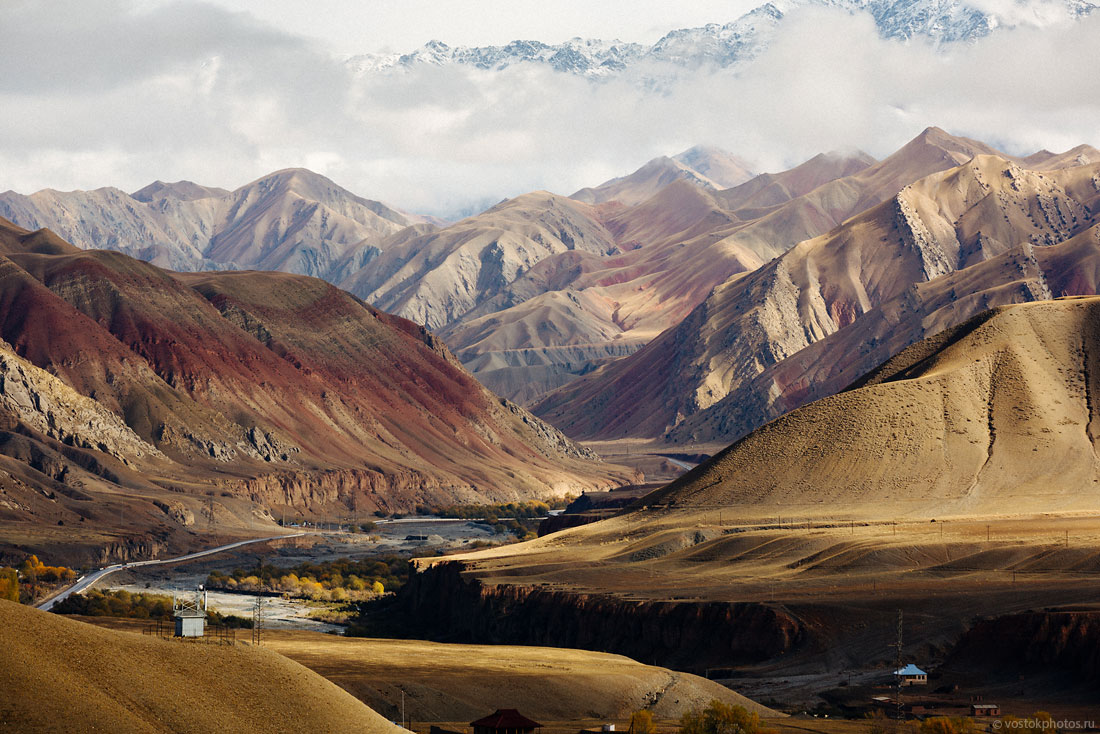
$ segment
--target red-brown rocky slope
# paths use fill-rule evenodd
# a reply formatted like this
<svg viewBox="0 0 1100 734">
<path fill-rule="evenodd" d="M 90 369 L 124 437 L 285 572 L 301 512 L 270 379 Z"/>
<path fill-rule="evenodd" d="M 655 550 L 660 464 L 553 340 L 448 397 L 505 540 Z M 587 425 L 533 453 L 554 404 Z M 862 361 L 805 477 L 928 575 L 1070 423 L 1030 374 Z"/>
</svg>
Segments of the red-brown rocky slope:
<svg viewBox="0 0 1100 734">
<path fill-rule="evenodd" d="M 103 491 L 124 498 L 142 495 L 144 504 L 128 513 L 132 522 L 146 514 L 168 521 L 162 537 L 189 526 L 182 518 L 200 516 L 199 494 L 214 490 L 227 498 L 224 522 L 232 526 L 272 511 L 347 513 L 407 509 L 419 503 L 496 501 L 563 494 L 628 481 L 632 473 L 599 463 L 594 456 L 522 409 L 488 392 L 422 327 L 380 312 L 325 282 L 303 276 L 255 272 L 175 274 L 115 252 L 76 250 L 46 231 L 32 233 L 0 221 L 0 328 L 9 374 L 0 391 L 8 400 L 4 454 L 10 470 L 3 481 L 11 499 L 0 514 L 13 523 L 108 523 L 83 502 Z M 64 423 L 57 404 L 76 417 Z M 40 498 L 52 494 L 60 500 L 43 505 Z M 166 485 L 178 492 L 164 497 Z"/>
</svg>

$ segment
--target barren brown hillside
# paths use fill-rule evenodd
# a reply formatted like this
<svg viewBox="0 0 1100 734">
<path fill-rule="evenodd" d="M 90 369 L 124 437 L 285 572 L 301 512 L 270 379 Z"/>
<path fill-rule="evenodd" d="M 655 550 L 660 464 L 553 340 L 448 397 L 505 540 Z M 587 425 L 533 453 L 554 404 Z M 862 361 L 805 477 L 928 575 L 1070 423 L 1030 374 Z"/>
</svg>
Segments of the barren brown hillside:
<svg viewBox="0 0 1100 734">
<path fill-rule="evenodd" d="M 97 532 L 113 528 L 116 544 L 130 542 L 121 534 L 136 528 L 138 544 L 172 543 L 193 532 L 204 493 L 214 493 L 218 525 L 243 528 L 281 513 L 366 513 L 438 501 L 446 503 L 554 495 L 631 480 L 634 472 L 610 467 L 522 409 L 487 392 L 424 328 L 378 311 L 321 280 L 280 273 L 173 274 L 116 252 L 77 250 L 47 233 L 30 233 L 6 224 L 0 231 L 6 256 L 0 258 L 0 328 L 11 349 L 4 361 L 13 378 L 0 389 L 7 399 L 3 452 L 8 470 L 1 509 L 7 545 L 60 541 L 98 554 L 107 543 Z"/>
<path fill-rule="evenodd" d="M 1048 298 L 1053 294 L 1074 295 L 1100 293 L 1096 261 L 1100 254 L 1100 225 L 1096 225 L 1058 245 L 1040 248 L 1027 244 L 966 269 L 918 284 L 864 314 L 860 319 L 782 361 L 765 368 L 758 376 L 735 386 L 721 401 L 683 420 L 665 436 L 672 442 L 734 440 L 788 411 L 841 390 L 909 344 L 970 319 L 993 307 Z"/>
<path fill-rule="evenodd" d="M 22 732 L 110 731 L 115 732 L 253 732 L 362 732 L 386 734 L 402 731 L 329 680 L 282 656 L 261 648 L 183 642 L 109 630 L 0 600 L 0 695 L 0 727 Z"/>
<path fill-rule="evenodd" d="M 630 354 L 689 314 L 713 287 L 733 275 L 754 270 L 802 239 L 826 232 L 849 213 L 856 200 L 843 203 L 806 194 L 806 188 L 866 169 L 869 160 L 862 153 L 849 156 L 819 157 L 773 179 L 789 195 L 775 206 L 754 208 L 735 214 L 725 196 L 738 190 L 713 192 L 686 179 L 676 179 L 642 201 L 625 208 L 618 202 L 608 202 L 598 215 L 618 246 L 613 256 L 578 251 L 551 256 L 516 277 L 499 294 L 480 303 L 441 330 L 441 335 L 479 379 L 507 396 L 528 401 L 587 372 L 607 360 Z M 574 302 L 566 312 L 552 306 L 564 296 Z M 864 193 L 865 183 L 853 179 L 846 191 Z M 928 172 L 940 170 L 930 159 Z"/>
<path fill-rule="evenodd" d="M 629 206 L 641 203 L 672 183 L 682 181 L 707 189 L 716 190 L 725 189 L 745 182 L 753 177 L 746 162 L 722 150 L 703 146 L 697 146 L 674 157 L 662 156 L 649 161 L 631 174 L 612 179 L 594 187 L 587 187 L 572 194 L 570 198 L 594 204 L 614 201 Z"/>
</svg>

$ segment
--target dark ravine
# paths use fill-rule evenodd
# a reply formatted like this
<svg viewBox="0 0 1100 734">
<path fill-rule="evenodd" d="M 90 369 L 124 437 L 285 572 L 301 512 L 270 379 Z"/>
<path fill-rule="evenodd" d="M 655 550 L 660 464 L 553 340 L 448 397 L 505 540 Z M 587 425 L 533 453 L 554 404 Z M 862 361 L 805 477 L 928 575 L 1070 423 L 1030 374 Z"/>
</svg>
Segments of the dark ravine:
<svg viewBox="0 0 1100 734">
<path fill-rule="evenodd" d="M 415 572 L 398 596 L 391 618 L 400 617 L 406 633 L 444 641 L 489 644 L 519 644 L 574 648 L 622 654 L 643 662 L 701 674 L 708 667 L 750 664 L 792 652 L 808 643 L 808 632 L 799 621 L 781 609 L 760 603 L 738 602 L 640 601 L 617 598 L 609 595 L 566 592 L 525 585 L 487 584 L 463 576 L 461 562 L 441 562 Z"/>
<path fill-rule="evenodd" d="M 943 667 L 945 673 L 983 674 L 991 679 L 1004 678 L 1011 680 L 1039 671 L 1066 676 L 1075 682 L 1100 680 L 1100 611 L 1054 610 L 1008 615 L 977 621 L 960 639 Z"/>
</svg>

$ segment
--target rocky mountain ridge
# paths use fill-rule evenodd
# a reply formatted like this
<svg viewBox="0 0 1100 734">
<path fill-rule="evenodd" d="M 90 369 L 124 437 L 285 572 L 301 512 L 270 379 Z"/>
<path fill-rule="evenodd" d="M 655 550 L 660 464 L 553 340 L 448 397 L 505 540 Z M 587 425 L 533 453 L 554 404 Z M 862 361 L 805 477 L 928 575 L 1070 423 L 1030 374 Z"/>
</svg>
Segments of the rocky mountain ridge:
<svg viewBox="0 0 1100 734">
<path fill-rule="evenodd" d="M 1090 258 L 1070 238 L 1088 238 L 1100 205 L 1097 170 L 1087 149 L 1081 147 L 1074 156 L 1058 157 L 1053 171 L 1032 161 L 1033 171 L 1002 155 L 981 152 L 948 170 L 921 178 L 885 201 L 848 220 L 828 234 L 804 241 L 756 272 L 724 282 L 685 320 L 631 357 L 612 364 L 544 398 L 535 411 L 580 437 L 661 436 L 682 442 L 733 440 L 797 405 L 843 387 L 841 375 L 856 376 L 896 350 L 923 337 L 934 327 L 946 328 L 991 305 L 1051 297 L 1039 261 L 1048 262 L 1043 249 L 1061 243 L 1083 258 L 1077 265 L 1064 258 L 1049 260 L 1049 278 L 1074 282 L 1072 293 L 1095 293 L 1096 281 L 1087 274 Z M 898 153 L 903 161 L 913 160 L 926 146 L 912 144 Z M 1009 257 L 1021 265 L 975 267 Z M 1038 275 L 1015 288 L 1020 271 Z M 834 336 L 835 351 L 816 344 Z M 941 137 L 938 131 L 927 131 L 922 142 Z M 888 320 L 863 321 L 867 314 L 880 314 Z M 923 283 L 939 284 L 943 290 L 924 290 Z"/>
<path fill-rule="evenodd" d="M 574 38 L 559 44 L 548 44 L 533 40 L 518 40 L 502 46 L 471 47 L 450 45 L 436 39 L 409 53 L 355 55 L 347 61 L 350 68 L 360 74 L 394 73 L 426 66 L 456 65 L 479 69 L 500 71 L 516 64 L 537 64 L 561 73 L 577 75 L 596 80 L 619 75 L 633 67 L 652 74 L 655 67 L 735 67 L 756 58 L 768 46 L 783 18 L 793 11 L 813 6 L 869 14 L 883 38 L 905 41 L 919 37 L 942 43 L 970 42 L 1003 28 L 1050 23 L 1052 14 L 1056 19 L 1071 20 L 1085 17 L 1097 7 L 1086 0 L 1064 0 L 1058 3 L 1024 2 L 996 13 L 956 0 L 774 0 L 756 8 L 733 21 L 670 31 L 653 45 L 593 39 Z"/>
<path fill-rule="evenodd" d="M 354 256 L 360 266 L 381 251 L 376 246 L 404 228 L 427 221 L 348 192 L 322 176 L 303 169 L 287 169 L 267 175 L 231 192 L 184 181 L 169 184 L 157 181 L 131 195 L 114 188 L 67 192 L 46 189 L 27 196 L 10 191 L 0 194 L 0 215 L 31 231 L 47 227 L 78 247 L 116 250 L 163 267 L 183 271 L 237 269 L 279 270 L 330 278 Z"/>
</svg>

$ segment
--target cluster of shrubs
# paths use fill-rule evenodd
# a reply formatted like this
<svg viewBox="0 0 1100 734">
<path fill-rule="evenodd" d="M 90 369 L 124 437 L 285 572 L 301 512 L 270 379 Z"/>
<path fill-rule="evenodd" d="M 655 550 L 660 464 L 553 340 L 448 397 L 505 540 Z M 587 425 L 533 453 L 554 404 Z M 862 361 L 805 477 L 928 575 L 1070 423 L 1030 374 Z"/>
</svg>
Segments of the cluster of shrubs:
<svg viewBox="0 0 1100 734">
<path fill-rule="evenodd" d="M 63 566 L 48 566 L 42 563 L 36 555 L 30 555 L 16 568 L 0 567 L 0 599 L 25 603 L 30 603 L 39 597 L 40 593 L 60 584 L 70 583 L 77 578 L 77 571 Z"/>
<path fill-rule="evenodd" d="M 687 711 L 681 716 L 679 730 L 681 734 L 776 734 L 774 730 L 762 729 L 758 714 L 738 705 L 731 705 L 713 699 L 705 709 Z"/>
<path fill-rule="evenodd" d="M 154 594 L 132 593 L 125 590 L 107 590 L 91 589 L 82 593 L 73 594 L 52 606 L 52 611 L 62 614 L 136 619 L 169 620 L 173 618 L 173 600 L 166 596 Z M 223 615 L 213 610 L 207 610 L 207 625 L 249 628 L 253 625 L 250 620 L 234 615 Z"/>
<path fill-rule="evenodd" d="M 536 536 L 538 523 L 553 509 L 563 509 L 575 498 L 571 496 L 547 501 L 536 500 L 516 503 L 434 506 L 420 506 L 416 508 L 417 514 L 449 518 L 477 520 L 489 525 L 496 534 L 511 533 L 520 540 Z"/>
<path fill-rule="evenodd" d="M 238 592 L 262 592 L 283 594 L 291 597 L 334 602 L 362 601 L 377 597 L 389 591 L 396 591 L 408 580 L 408 561 L 397 556 L 382 556 L 356 561 L 345 559 L 315 563 L 306 562 L 287 568 L 264 564 L 247 569 L 239 568 L 228 574 L 214 571 L 207 578 L 207 588 Z"/>
</svg>

